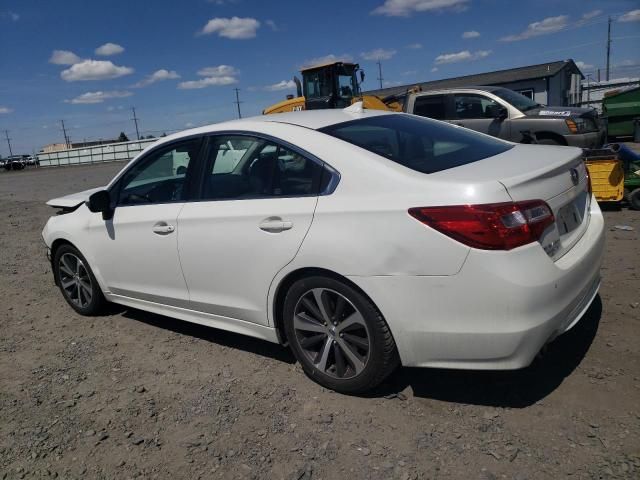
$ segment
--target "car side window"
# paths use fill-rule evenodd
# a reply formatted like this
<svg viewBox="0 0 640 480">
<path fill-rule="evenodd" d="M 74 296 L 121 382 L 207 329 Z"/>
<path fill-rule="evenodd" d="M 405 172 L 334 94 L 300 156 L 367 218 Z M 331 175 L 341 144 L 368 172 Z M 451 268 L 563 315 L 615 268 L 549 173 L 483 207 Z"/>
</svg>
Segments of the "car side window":
<svg viewBox="0 0 640 480">
<path fill-rule="evenodd" d="M 495 112 L 501 107 L 498 103 L 491 99 L 482 95 L 470 94 L 454 94 L 455 114 L 455 119 L 491 119 L 495 117 Z"/>
<path fill-rule="evenodd" d="M 260 138 L 244 136 L 220 136 L 211 138 L 208 153 L 208 168 L 204 179 L 202 200 L 223 200 L 313 195 L 318 193 L 323 168 L 320 164 L 276 143 Z"/>
<path fill-rule="evenodd" d="M 420 96 L 416 97 L 414 107 L 414 114 L 439 120 L 443 120 L 446 119 L 446 95 L 428 95 L 426 96 Z"/>
<path fill-rule="evenodd" d="M 118 201 L 119 206 L 167 203 L 185 200 L 185 183 L 189 169 L 197 155 L 202 140 L 198 138 L 185 141 L 162 148 L 152 152 L 126 172 L 120 182 Z"/>
</svg>

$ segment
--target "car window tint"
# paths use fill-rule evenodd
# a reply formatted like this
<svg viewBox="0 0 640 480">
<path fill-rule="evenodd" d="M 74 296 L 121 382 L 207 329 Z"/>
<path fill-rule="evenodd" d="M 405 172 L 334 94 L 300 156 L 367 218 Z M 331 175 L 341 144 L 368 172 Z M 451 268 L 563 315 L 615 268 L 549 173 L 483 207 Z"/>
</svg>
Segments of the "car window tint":
<svg viewBox="0 0 640 480">
<path fill-rule="evenodd" d="M 284 196 L 297 196 L 314 194 L 318 191 L 322 167 L 321 165 L 271 141 L 252 137 L 240 136 L 221 136 L 212 138 L 208 156 L 210 168 L 209 173 L 204 180 L 202 199 L 213 200 L 258 198 Z"/>
<path fill-rule="evenodd" d="M 136 205 L 180 201 L 184 199 L 184 188 L 185 180 L 189 166 L 197 154 L 200 144 L 200 139 L 193 139 L 152 152 L 124 175 L 121 184 L 118 205 Z"/>
<path fill-rule="evenodd" d="M 486 136 L 473 131 L 452 126 L 445 123 L 410 115 L 398 114 L 394 115 L 381 115 L 342 123 L 319 129 L 323 132 L 358 146 L 411 169 L 424 173 L 431 173 L 475 162 L 511 149 L 512 145 L 503 141 Z M 380 145 L 382 139 L 386 139 L 386 147 L 381 150 Z"/>
<path fill-rule="evenodd" d="M 444 120 L 446 117 L 446 102 L 445 104 L 446 97 L 443 95 L 431 95 L 427 96 L 419 96 L 415 99 L 414 110 L 414 114 L 439 120 Z"/>
<path fill-rule="evenodd" d="M 481 95 L 467 94 L 454 94 L 455 114 L 455 119 L 471 119 L 494 118 L 496 110 L 500 107 L 497 102 L 487 97 Z"/>
</svg>

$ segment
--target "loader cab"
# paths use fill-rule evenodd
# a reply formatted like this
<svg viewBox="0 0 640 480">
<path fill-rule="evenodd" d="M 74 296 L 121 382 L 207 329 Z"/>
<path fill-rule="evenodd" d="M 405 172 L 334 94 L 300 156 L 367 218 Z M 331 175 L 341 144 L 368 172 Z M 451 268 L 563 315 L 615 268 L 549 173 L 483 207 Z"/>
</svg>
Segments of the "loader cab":
<svg viewBox="0 0 640 480">
<path fill-rule="evenodd" d="M 360 96 L 360 89 L 356 74 L 359 69 L 359 64 L 336 62 L 335 63 L 319 65 L 302 70 L 302 84 L 306 110 L 334 108 L 344 108 L 351 105 L 353 97 Z M 360 71 L 362 79 L 365 75 Z"/>
</svg>

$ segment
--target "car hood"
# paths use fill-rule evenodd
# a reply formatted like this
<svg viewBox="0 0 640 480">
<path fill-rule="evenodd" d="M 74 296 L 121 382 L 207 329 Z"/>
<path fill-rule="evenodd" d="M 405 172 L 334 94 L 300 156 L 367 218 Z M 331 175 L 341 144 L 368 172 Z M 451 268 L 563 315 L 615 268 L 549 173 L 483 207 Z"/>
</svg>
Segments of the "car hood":
<svg viewBox="0 0 640 480">
<path fill-rule="evenodd" d="M 574 117 L 575 118 L 597 118 L 597 111 L 592 108 L 570 107 L 556 107 L 543 106 L 523 112 L 526 116 L 539 117 L 566 118 Z"/>
<path fill-rule="evenodd" d="M 56 198 L 50 200 L 45 203 L 51 207 L 64 208 L 71 208 L 75 207 L 88 200 L 91 194 L 104 189 L 104 186 L 95 188 Z"/>
</svg>

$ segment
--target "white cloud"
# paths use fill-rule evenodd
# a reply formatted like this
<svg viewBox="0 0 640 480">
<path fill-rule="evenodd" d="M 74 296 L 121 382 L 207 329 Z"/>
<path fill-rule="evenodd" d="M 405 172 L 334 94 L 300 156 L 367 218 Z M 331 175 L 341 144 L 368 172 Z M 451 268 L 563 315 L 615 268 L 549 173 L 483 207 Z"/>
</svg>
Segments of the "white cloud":
<svg viewBox="0 0 640 480">
<path fill-rule="evenodd" d="M 493 52 L 490 50 L 480 50 L 472 53 L 468 50 L 464 50 L 456 53 L 450 53 L 442 54 L 436 57 L 435 62 L 436 65 L 445 64 L 456 63 L 466 61 L 471 61 L 483 58 L 488 56 Z"/>
<path fill-rule="evenodd" d="M 414 75 L 418 72 L 415 70 L 410 70 L 402 72 L 401 71 L 401 75 L 404 76 L 409 76 Z"/>
<path fill-rule="evenodd" d="M 373 14 L 391 16 L 409 16 L 415 12 L 438 11 L 451 10 L 459 12 L 464 10 L 468 7 L 469 0 L 385 0 L 382 5 L 374 9 L 371 13 Z"/>
<path fill-rule="evenodd" d="M 307 60 L 302 64 L 301 68 L 305 68 L 316 65 L 335 62 L 353 62 L 353 57 L 348 54 L 337 55 L 329 54 L 324 56 L 312 58 Z"/>
<path fill-rule="evenodd" d="M 388 60 L 392 58 L 397 52 L 393 49 L 385 49 L 379 48 L 366 52 L 362 52 L 361 56 L 363 59 L 372 61 L 375 60 Z"/>
<path fill-rule="evenodd" d="M 95 49 L 95 54 L 102 56 L 110 56 L 118 54 L 124 52 L 125 49 L 119 45 L 114 43 L 108 42 Z"/>
<path fill-rule="evenodd" d="M 237 78 L 236 78 L 239 72 L 233 66 L 225 65 L 218 65 L 220 66 L 206 67 L 201 69 L 196 73 L 204 78 L 197 80 L 184 81 L 178 84 L 178 89 L 199 89 L 214 86 L 222 86 L 234 84 L 238 82 Z"/>
<path fill-rule="evenodd" d="M 199 89 L 208 87 L 213 86 L 220 86 L 231 85 L 237 83 L 237 79 L 233 77 L 224 76 L 222 77 L 208 77 L 198 80 L 186 81 L 179 83 L 178 88 L 181 89 Z"/>
<path fill-rule="evenodd" d="M 545 35 L 557 32 L 567 27 L 569 18 L 566 14 L 561 16 L 549 17 L 537 22 L 534 22 L 528 25 L 527 29 L 519 34 L 506 36 L 499 40 L 506 42 L 518 41 L 538 36 Z"/>
<path fill-rule="evenodd" d="M 480 33 L 474 30 L 470 31 L 466 31 L 462 34 L 462 38 L 465 39 L 471 39 L 480 37 Z"/>
<path fill-rule="evenodd" d="M 187 128 L 191 128 L 195 126 L 194 123 L 190 122 L 188 122 L 183 125 Z"/>
<path fill-rule="evenodd" d="M 225 65 L 218 65 L 220 66 L 206 67 L 198 70 L 197 74 L 201 76 L 210 77 L 232 76 L 236 76 L 239 72 L 233 66 Z"/>
<path fill-rule="evenodd" d="M 66 103 L 77 104 L 95 104 L 102 103 L 106 100 L 114 98 L 124 98 L 133 95 L 132 92 L 124 91 L 97 91 L 95 92 L 87 92 L 77 97 L 70 100 L 65 100 Z"/>
<path fill-rule="evenodd" d="M 431 69 L 432 74 L 433 72 L 437 72 L 439 70 L 438 67 L 434 67 L 432 68 Z"/>
<path fill-rule="evenodd" d="M 82 61 L 82 59 L 74 53 L 70 51 L 64 50 L 54 50 L 49 60 L 49 63 L 60 65 L 72 65 L 78 63 Z"/>
<path fill-rule="evenodd" d="M 20 18 L 20 14 L 19 14 L 15 12 L 9 11 L 6 14 L 13 22 L 17 22 Z"/>
<path fill-rule="evenodd" d="M 629 22 L 640 21 L 640 9 L 636 9 L 638 10 L 634 10 L 627 12 L 619 17 L 618 20 L 620 22 Z"/>
<path fill-rule="evenodd" d="M 272 20 L 269 19 L 265 21 L 265 25 L 266 25 L 271 28 L 272 31 L 279 31 L 279 26 L 278 28 L 277 24 Z"/>
<path fill-rule="evenodd" d="M 69 82 L 74 81 L 99 80 L 111 79 L 120 77 L 134 73 L 134 68 L 115 65 L 110 61 L 85 60 L 70 67 L 62 71 L 60 75 L 62 79 Z"/>
<path fill-rule="evenodd" d="M 264 87 L 265 90 L 270 91 L 277 91 L 295 89 L 296 87 L 295 82 L 291 80 L 283 80 L 275 84 L 269 85 Z"/>
<path fill-rule="evenodd" d="M 135 88 L 139 88 L 150 85 L 159 81 L 175 79 L 181 78 L 177 71 L 164 69 L 160 69 L 147 76 L 145 79 L 144 79 L 132 86 Z"/>
<path fill-rule="evenodd" d="M 221 37 L 232 39 L 250 39 L 255 37 L 257 30 L 260 26 L 260 22 L 253 18 L 240 18 L 235 16 L 231 18 L 213 18 L 204 26 L 200 33 L 204 35 L 212 34 L 216 33 Z"/>
<path fill-rule="evenodd" d="M 588 70 L 590 70 L 594 68 L 594 65 L 588 64 L 582 61 L 577 61 L 575 62 L 579 69 L 583 71 Z"/>
<path fill-rule="evenodd" d="M 407 45 L 406 48 L 411 49 L 419 49 L 423 48 L 423 45 L 420 43 L 414 43 Z"/>
<path fill-rule="evenodd" d="M 0 114 L 5 114 L 12 113 L 13 111 L 13 109 L 4 106 L 0 106 Z"/>
</svg>

